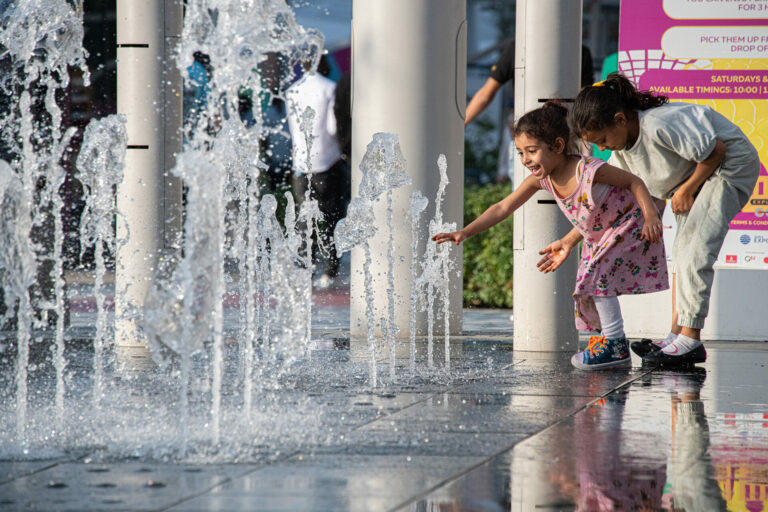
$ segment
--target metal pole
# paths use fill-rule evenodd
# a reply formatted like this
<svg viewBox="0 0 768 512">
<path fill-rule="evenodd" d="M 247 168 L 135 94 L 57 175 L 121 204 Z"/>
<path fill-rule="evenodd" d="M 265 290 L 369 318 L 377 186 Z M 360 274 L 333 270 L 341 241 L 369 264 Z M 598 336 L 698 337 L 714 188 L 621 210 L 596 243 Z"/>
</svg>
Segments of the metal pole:
<svg viewBox="0 0 768 512">
<path fill-rule="evenodd" d="M 437 160 L 440 153 L 447 156 L 449 182 L 443 205 L 444 220 L 463 226 L 463 121 L 466 97 L 466 0 L 354 0 L 352 34 L 352 195 L 357 196 L 362 176 L 358 166 L 374 132 L 390 132 L 398 135 L 413 184 L 395 191 L 393 200 L 395 225 L 395 291 L 397 299 L 395 321 L 400 337 L 409 337 L 409 301 L 411 285 L 416 276 L 411 275 L 411 229 L 406 213 L 412 190 L 420 190 L 431 202 L 422 217 L 421 239 L 426 239 L 428 219 L 434 215 L 434 203 L 440 179 Z M 371 244 L 377 319 L 386 316 L 387 258 L 388 231 L 381 228 Z M 366 325 L 362 250 L 354 249 L 351 260 L 351 334 L 364 334 Z M 451 333 L 460 333 L 462 305 L 461 249 L 454 246 L 452 256 L 457 273 L 451 276 L 449 300 Z M 421 311 L 417 318 L 417 334 L 426 334 L 426 313 Z M 379 200 L 375 211 L 377 219 L 386 220 L 386 202 Z M 443 333 L 442 322 L 438 320 L 435 333 Z M 435 318 L 442 318 L 438 311 Z"/>
<path fill-rule="evenodd" d="M 183 9 L 181 0 L 132 0 L 117 2 L 117 111 L 127 116 L 128 145 L 124 181 L 118 188 L 117 238 L 125 244 L 119 246 L 116 257 L 115 302 L 115 340 L 120 363 L 137 369 L 151 365 L 147 348 L 131 316 L 134 311 L 141 311 L 159 260 L 177 247 L 181 223 L 181 185 L 166 176 L 168 170 L 174 165 L 176 154 L 181 151 L 181 131 L 182 77 L 170 58 L 181 34 Z"/>
<path fill-rule="evenodd" d="M 536 268 L 536 263 L 540 258 L 538 251 L 566 234 L 571 227 L 548 192 L 540 191 L 514 214 L 514 346 L 516 351 L 577 351 L 578 335 L 575 328 L 572 295 L 578 262 L 575 254 L 553 274 L 541 274 Z M 573 99 L 579 91 L 581 60 L 581 36 L 582 2 L 570 0 L 517 0 L 516 30 L 515 113 L 516 119 L 527 111 L 540 107 L 548 98 Z M 515 158 L 514 183 L 517 187 L 527 175 L 527 169 Z"/>
</svg>

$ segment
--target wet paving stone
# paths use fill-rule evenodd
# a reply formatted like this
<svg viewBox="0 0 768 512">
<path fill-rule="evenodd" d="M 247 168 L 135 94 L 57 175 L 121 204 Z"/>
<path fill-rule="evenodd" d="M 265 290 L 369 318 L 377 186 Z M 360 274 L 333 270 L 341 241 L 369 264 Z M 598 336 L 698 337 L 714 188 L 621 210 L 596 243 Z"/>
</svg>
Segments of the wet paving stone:
<svg viewBox="0 0 768 512">
<path fill-rule="evenodd" d="M 160 433 L 147 430 L 134 437 L 154 450 L 132 452 L 128 442 L 118 454 L 94 440 L 88 453 L 49 452 L 38 460 L 0 461 L 0 510 L 155 510 L 188 511 L 217 510 L 343 510 L 465 511 L 596 510 L 605 503 L 616 509 L 677 510 L 768 510 L 768 344 L 708 344 L 709 359 L 699 370 L 679 372 L 644 369 L 580 372 L 569 366 L 570 354 L 515 354 L 503 333 L 509 321 L 484 313 L 477 326 L 494 319 L 494 332 L 475 338 L 465 336 L 452 364 L 454 375 L 441 369 L 409 375 L 406 360 L 400 360 L 396 380 L 390 383 L 385 360 L 379 368 L 384 385 L 372 391 L 367 387 L 366 366 L 353 358 L 354 347 L 315 351 L 322 368 L 307 367 L 267 404 L 254 404 L 254 408 L 280 412 L 265 424 L 269 437 L 241 435 L 232 423 L 222 422 L 222 446 L 196 445 L 195 460 L 174 461 L 177 438 L 174 407 L 168 404 L 170 427 Z M 144 400 L 161 400 L 166 390 L 135 394 L 136 405 L 126 401 L 126 411 L 142 410 Z M 209 399 L 196 399 L 190 407 L 200 410 L 210 407 Z M 242 397 L 234 393 L 223 400 L 235 406 Z M 220 448 L 235 447 L 231 455 Z"/>
<path fill-rule="evenodd" d="M 0 487 L 0 500 L 12 501 L 18 510 L 94 511 L 99 510 L 157 510 L 206 491 L 233 478 L 254 470 L 258 466 L 238 465 L 225 466 L 209 465 L 193 468 L 195 472 L 189 472 L 184 465 L 119 463 L 99 466 L 109 471 L 92 472 L 88 463 L 63 463 L 42 472 L 15 480 Z"/>
<path fill-rule="evenodd" d="M 654 371 L 594 402 L 584 409 L 516 445 L 513 449 L 490 459 L 422 498 L 412 501 L 400 510 L 595 510 L 599 508 L 627 510 L 768 510 L 768 374 L 764 370 L 768 361 L 768 351 L 739 349 L 727 344 L 710 345 L 708 362 L 695 369 Z"/>
<path fill-rule="evenodd" d="M 355 455 L 324 454 L 296 456 L 278 465 L 268 467 L 232 481 L 206 494 L 172 507 L 171 511 L 225 510 L 232 512 L 241 511 L 354 510 L 366 511 L 386 510 L 403 503 L 403 497 L 412 496 L 437 485 L 463 468 L 477 463 L 481 459 L 469 457 L 436 457 L 393 455 Z"/>
</svg>

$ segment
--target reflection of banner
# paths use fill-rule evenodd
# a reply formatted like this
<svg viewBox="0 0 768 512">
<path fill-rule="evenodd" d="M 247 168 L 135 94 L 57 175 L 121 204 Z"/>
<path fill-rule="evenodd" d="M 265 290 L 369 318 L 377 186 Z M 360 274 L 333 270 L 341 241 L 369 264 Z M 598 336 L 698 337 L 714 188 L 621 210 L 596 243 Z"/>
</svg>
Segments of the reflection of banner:
<svg viewBox="0 0 768 512">
<path fill-rule="evenodd" d="M 752 429 L 740 430 L 732 432 L 713 433 L 710 451 L 717 481 L 723 497 L 727 503 L 727 510 L 749 510 L 768 511 L 768 469 L 765 464 L 768 459 L 768 446 L 764 445 L 765 433 L 759 430 L 768 430 L 768 423 L 752 423 Z"/>
<path fill-rule="evenodd" d="M 622 0 L 620 17 L 619 70 L 644 90 L 651 90 L 667 96 L 674 101 L 684 101 L 711 106 L 740 127 L 758 150 L 762 164 L 760 177 L 748 204 L 732 222 L 716 265 L 723 268 L 768 268 L 768 125 L 768 0 Z"/>
</svg>

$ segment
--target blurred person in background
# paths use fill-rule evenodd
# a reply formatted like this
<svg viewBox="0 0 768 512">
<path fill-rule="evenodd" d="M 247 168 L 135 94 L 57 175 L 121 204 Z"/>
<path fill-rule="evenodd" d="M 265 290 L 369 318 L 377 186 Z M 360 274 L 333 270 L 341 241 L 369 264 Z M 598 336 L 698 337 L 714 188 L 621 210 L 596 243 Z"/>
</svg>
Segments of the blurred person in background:
<svg viewBox="0 0 768 512">
<path fill-rule="evenodd" d="M 284 192 L 290 189 L 290 177 L 292 165 L 292 154 L 291 137 L 288 130 L 287 108 L 282 97 L 281 84 L 288 78 L 289 70 L 284 57 L 276 52 L 269 52 L 255 71 L 258 76 L 261 88 L 255 97 L 252 90 L 244 88 L 238 92 L 238 107 L 241 120 L 249 128 L 257 124 L 256 116 L 260 116 L 261 123 L 260 144 L 260 158 L 267 171 L 260 174 L 260 194 L 274 194 L 279 200 Z"/>
<path fill-rule="evenodd" d="M 206 110 L 211 90 L 210 83 L 213 73 L 213 68 L 210 62 L 210 56 L 196 50 L 193 55 L 193 63 L 186 68 L 188 79 L 184 82 L 183 97 L 183 143 L 185 147 L 193 139 L 196 131 L 201 128 L 201 123 L 205 124 L 204 129 L 208 130 L 209 124 Z"/>
<path fill-rule="evenodd" d="M 465 126 L 478 117 L 494 99 L 498 91 L 507 83 L 514 87 L 515 51 L 515 40 L 510 40 L 504 47 L 500 56 L 496 62 L 491 68 L 490 75 L 484 84 L 473 96 L 466 107 Z M 514 122 L 515 115 L 513 105 L 504 105 L 506 122 L 501 134 L 500 147 L 498 159 L 496 181 L 499 183 L 511 181 L 513 166 L 512 162 L 513 152 L 512 138 L 509 132 L 509 124 Z M 592 84 L 594 80 L 593 62 L 590 50 L 582 44 L 581 65 L 581 87 Z"/>
<path fill-rule="evenodd" d="M 321 274 L 316 283 L 319 288 L 327 288 L 338 273 L 339 261 L 332 243 L 333 232 L 338 221 L 345 216 L 349 193 L 348 176 L 348 164 L 343 158 L 337 135 L 337 123 L 334 111 L 336 83 L 323 75 L 331 70 L 324 55 L 319 62 L 317 71 L 312 71 L 310 62 L 305 63 L 303 76 L 286 91 L 287 114 L 293 149 L 293 162 L 292 187 L 298 205 L 308 196 L 317 200 L 324 219 L 320 224 L 318 243 L 313 244 L 313 263 L 319 262 L 321 250 L 325 256 Z M 314 112 L 308 134 L 301 131 L 301 124 L 308 107 Z M 311 140 L 309 156 L 307 138 Z"/>
</svg>

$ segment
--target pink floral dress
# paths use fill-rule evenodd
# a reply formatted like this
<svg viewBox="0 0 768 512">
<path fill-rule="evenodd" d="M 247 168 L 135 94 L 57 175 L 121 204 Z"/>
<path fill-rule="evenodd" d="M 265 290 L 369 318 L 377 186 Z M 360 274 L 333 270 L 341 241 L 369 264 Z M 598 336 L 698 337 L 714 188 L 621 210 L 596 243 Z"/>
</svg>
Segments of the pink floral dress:
<svg viewBox="0 0 768 512">
<path fill-rule="evenodd" d="M 653 243 L 641 238 L 644 219 L 638 202 L 629 190 L 594 182 L 595 171 L 606 162 L 592 157 L 582 157 L 579 182 L 574 192 L 567 197 L 559 197 L 548 177 L 540 181 L 542 187 L 554 196 L 560 209 L 584 237 L 574 293 L 576 327 L 580 330 L 599 331 L 601 326 L 594 304 L 593 296 L 615 296 L 627 294 L 640 294 L 666 290 L 669 286 L 664 246 L 663 242 Z"/>
</svg>

